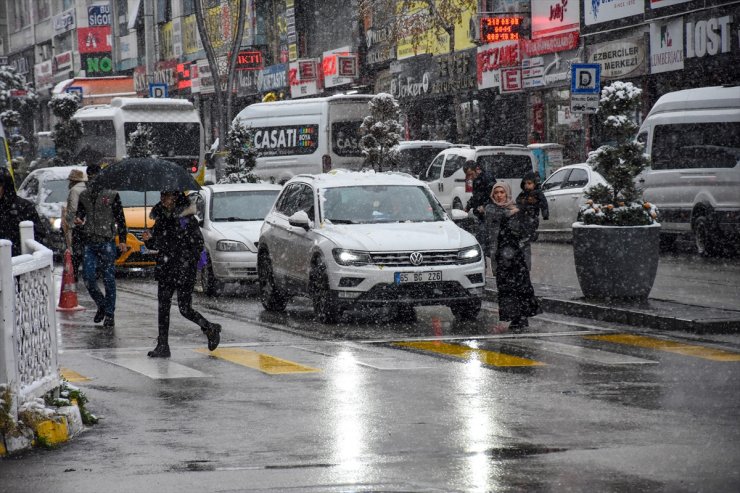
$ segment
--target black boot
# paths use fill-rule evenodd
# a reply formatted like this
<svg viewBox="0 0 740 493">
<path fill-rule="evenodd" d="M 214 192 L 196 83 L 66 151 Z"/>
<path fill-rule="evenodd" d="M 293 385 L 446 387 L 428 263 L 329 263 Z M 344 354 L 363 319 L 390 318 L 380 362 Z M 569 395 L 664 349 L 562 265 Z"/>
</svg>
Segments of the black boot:
<svg viewBox="0 0 740 493">
<path fill-rule="evenodd" d="M 207 325 L 201 328 L 207 337 L 208 341 L 208 349 L 211 351 L 215 350 L 218 346 L 220 341 L 221 324 L 207 322 Z"/>
<path fill-rule="evenodd" d="M 153 350 L 148 352 L 148 356 L 154 358 L 169 358 L 171 355 L 170 350 L 168 344 L 168 340 L 166 335 L 163 337 L 161 334 L 158 338 L 157 346 Z"/>
</svg>

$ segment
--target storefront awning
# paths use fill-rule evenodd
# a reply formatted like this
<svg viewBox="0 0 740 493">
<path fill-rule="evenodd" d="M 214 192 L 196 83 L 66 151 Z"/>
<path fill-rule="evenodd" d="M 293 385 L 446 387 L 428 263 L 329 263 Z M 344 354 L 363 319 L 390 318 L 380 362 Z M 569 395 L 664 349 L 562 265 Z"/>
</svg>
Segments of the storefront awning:
<svg viewBox="0 0 740 493">
<path fill-rule="evenodd" d="M 118 77 L 78 78 L 67 80 L 56 85 L 53 90 L 54 94 L 65 92 L 71 87 L 79 87 L 82 91 L 82 106 L 94 104 L 105 104 L 110 103 L 111 99 L 115 97 L 136 97 L 136 93 L 134 87 L 133 77 L 127 76 L 122 76 Z"/>
</svg>

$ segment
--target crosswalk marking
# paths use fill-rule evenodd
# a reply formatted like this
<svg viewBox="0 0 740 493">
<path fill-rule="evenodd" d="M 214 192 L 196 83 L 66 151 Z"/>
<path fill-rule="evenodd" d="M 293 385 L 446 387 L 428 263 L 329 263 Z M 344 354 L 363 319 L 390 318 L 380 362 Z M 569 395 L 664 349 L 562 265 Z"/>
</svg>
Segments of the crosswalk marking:
<svg viewBox="0 0 740 493">
<path fill-rule="evenodd" d="M 740 361 L 740 353 L 719 349 L 676 342 L 644 336 L 625 334 L 613 334 L 611 335 L 598 335 L 586 336 L 587 339 L 610 342 L 620 344 L 629 345 L 647 348 L 715 361 L 726 362 L 731 362 Z"/>
<path fill-rule="evenodd" d="M 85 376 L 84 376 L 77 372 L 68 368 L 60 367 L 60 372 L 62 377 L 69 382 L 76 383 L 90 381 L 91 379 Z"/>
<path fill-rule="evenodd" d="M 213 351 L 209 351 L 204 348 L 199 348 L 194 351 L 231 362 L 240 365 L 255 369 L 270 375 L 302 373 L 313 373 L 322 371 L 318 369 L 266 354 L 241 348 L 220 348 Z"/>
<path fill-rule="evenodd" d="M 334 358 L 341 357 L 343 353 L 351 353 L 353 362 L 358 365 L 382 371 L 391 371 L 412 370 L 429 369 L 434 368 L 434 362 L 430 362 L 427 358 L 418 357 L 425 360 L 422 362 L 408 357 L 408 353 L 404 356 L 399 356 L 397 351 L 393 351 L 394 354 L 389 354 L 356 344 L 343 344 L 341 345 L 331 346 L 320 348 L 301 346 L 292 346 L 297 349 L 312 353 Z"/>
<path fill-rule="evenodd" d="M 491 366 L 506 367 L 539 366 L 544 365 L 544 363 L 529 359 L 487 350 L 472 348 L 454 344 L 450 344 L 437 341 L 422 341 L 418 342 L 399 342 L 393 343 L 394 346 L 403 347 L 432 352 L 467 360 L 477 360 L 484 364 Z"/>
<path fill-rule="evenodd" d="M 159 380 L 164 379 L 197 378 L 202 378 L 212 376 L 202 372 L 174 362 L 167 358 L 149 358 L 146 354 L 136 355 L 127 354 L 122 355 L 109 353 L 105 356 L 93 356 L 93 357 L 144 375 L 150 378 Z"/>
<path fill-rule="evenodd" d="M 598 349 L 588 348 L 571 344 L 542 340 L 531 339 L 529 340 L 507 341 L 507 344 L 511 344 L 529 349 L 541 350 L 575 358 L 586 360 L 605 365 L 626 365 L 657 364 L 657 361 L 645 359 Z"/>
</svg>

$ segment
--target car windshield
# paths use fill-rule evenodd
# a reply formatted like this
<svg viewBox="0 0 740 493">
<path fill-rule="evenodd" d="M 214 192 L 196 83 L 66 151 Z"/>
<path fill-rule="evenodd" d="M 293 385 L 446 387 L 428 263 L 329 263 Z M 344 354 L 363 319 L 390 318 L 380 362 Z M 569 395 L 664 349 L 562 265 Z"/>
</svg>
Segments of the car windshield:
<svg viewBox="0 0 740 493">
<path fill-rule="evenodd" d="M 444 210 L 426 187 L 407 185 L 369 185 L 329 188 L 324 190 L 322 210 L 324 219 L 336 224 L 366 224 L 375 223 L 440 221 L 444 218 Z"/>
<path fill-rule="evenodd" d="M 135 191 L 118 191 L 121 201 L 122 207 L 142 207 L 146 206 L 150 207 L 155 205 L 160 199 L 160 192 L 158 191 L 141 192 Z"/>
<path fill-rule="evenodd" d="M 260 190 L 258 191 L 238 191 L 220 192 L 214 193 L 211 205 L 211 215 L 212 221 L 259 221 L 263 220 L 274 203 L 279 190 Z"/>
<path fill-rule="evenodd" d="M 61 179 L 57 180 L 49 180 L 42 182 L 42 202 L 49 203 L 53 203 L 66 202 L 69 191 L 69 181 L 66 179 Z"/>
</svg>

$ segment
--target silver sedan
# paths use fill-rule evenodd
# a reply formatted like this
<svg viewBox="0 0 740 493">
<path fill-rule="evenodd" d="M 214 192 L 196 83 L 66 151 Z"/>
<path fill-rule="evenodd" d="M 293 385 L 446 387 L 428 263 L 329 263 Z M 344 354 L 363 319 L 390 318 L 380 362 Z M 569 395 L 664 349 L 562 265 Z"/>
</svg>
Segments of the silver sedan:
<svg viewBox="0 0 740 493">
<path fill-rule="evenodd" d="M 541 187 L 548 202 L 549 212 L 549 220 L 540 222 L 540 233 L 565 233 L 572 234 L 572 224 L 576 221 L 580 208 L 585 202 L 584 191 L 598 184 L 606 184 L 604 178 L 586 163 L 564 166 L 560 168 L 547 178 Z"/>
</svg>

